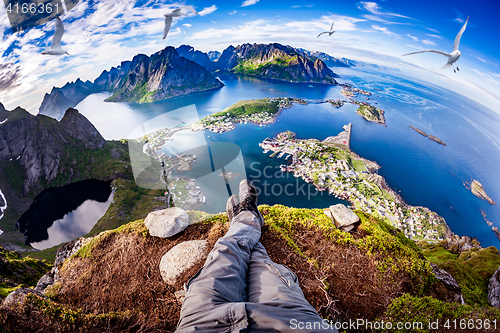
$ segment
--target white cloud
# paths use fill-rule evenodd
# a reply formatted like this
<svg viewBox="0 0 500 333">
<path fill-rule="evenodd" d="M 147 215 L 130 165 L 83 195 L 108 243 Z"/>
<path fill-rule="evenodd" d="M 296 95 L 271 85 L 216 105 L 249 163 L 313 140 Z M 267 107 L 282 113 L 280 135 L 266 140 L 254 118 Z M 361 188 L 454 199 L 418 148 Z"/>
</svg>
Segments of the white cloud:
<svg viewBox="0 0 500 333">
<path fill-rule="evenodd" d="M 437 29 L 429 28 L 427 26 L 427 30 L 437 33 L 440 33 L 440 31 L 436 30 Z"/>
<path fill-rule="evenodd" d="M 93 80 L 105 69 L 118 65 L 121 61 L 128 60 L 138 53 L 151 54 L 165 47 L 165 43 L 161 38 L 163 27 L 163 13 L 182 4 L 176 3 L 154 7 L 134 7 L 137 0 L 122 0 L 111 3 L 103 2 L 92 4 L 82 1 L 69 13 L 61 17 L 65 28 L 65 33 L 62 39 L 63 46 L 72 56 L 55 57 L 40 55 L 41 51 L 50 44 L 55 25 L 53 21 L 16 34 L 0 35 L 0 53 L 2 53 L 2 64 L 13 64 L 8 70 L 0 67 L 0 79 L 16 68 L 20 68 L 15 73 L 16 83 L 1 91 L 2 101 L 8 109 L 21 105 L 32 113 L 36 113 L 45 93 L 49 92 L 52 86 L 60 86 L 79 77 L 83 80 Z M 180 29 L 174 26 L 184 18 L 174 18 L 173 28 L 169 34 L 169 40 L 180 36 Z M 9 27 L 6 11 L 0 11 L 0 27 L 3 32 Z"/>
<path fill-rule="evenodd" d="M 362 10 L 365 10 L 371 13 L 376 15 L 391 16 L 405 18 L 409 18 L 409 17 L 394 13 L 389 12 L 381 11 L 381 8 L 377 3 L 373 2 L 363 2 L 363 1 L 358 4 L 358 8 Z"/>
<path fill-rule="evenodd" d="M 229 13 L 229 15 L 233 15 L 237 12 L 235 9 L 234 11 Z"/>
<path fill-rule="evenodd" d="M 387 27 L 383 27 L 376 25 L 372 25 L 372 28 L 378 31 L 380 31 L 384 33 L 385 34 L 393 36 L 401 36 L 387 29 Z"/>
<path fill-rule="evenodd" d="M 201 11 L 199 13 L 200 16 L 204 16 L 212 13 L 218 9 L 215 5 L 210 6 L 212 7 L 207 7 L 205 8 Z"/>
<path fill-rule="evenodd" d="M 455 18 L 455 22 L 456 21 L 460 23 L 463 23 L 465 21 L 463 19 L 459 18 Z"/>
<path fill-rule="evenodd" d="M 315 38 L 319 32 L 329 30 L 332 22 L 335 21 L 336 35 L 339 36 L 344 31 L 353 31 L 358 30 L 356 23 L 366 20 L 346 16 L 332 15 L 327 16 L 323 16 L 319 19 L 303 21 L 295 21 L 278 24 L 274 24 L 273 21 L 267 21 L 262 19 L 246 22 L 237 26 L 233 26 L 225 28 L 211 28 L 196 32 L 186 39 L 193 40 L 211 40 L 219 38 L 223 38 L 227 41 L 237 40 L 245 42 L 272 37 L 279 39 L 275 42 L 279 42 L 282 38 L 290 37 L 295 39 L 300 35 L 307 37 L 311 36 Z M 349 38 L 352 42 L 357 37 L 345 35 L 343 38 Z"/>
<path fill-rule="evenodd" d="M 364 9 L 374 14 L 378 14 L 376 15 L 383 14 L 378 10 L 382 8 L 380 8 L 377 3 L 373 2 L 360 2 L 360 4 L 358 6 L 359 9 Z"/>
<path fill-rule="evenodd" d="M 257 3 L 258 2 L 260 1 L 258 0 L 245 0 L 242 4 L 241 6 L 243 7 L 253 5 Z"/>
<path fill-rule="evenodd" d="M 426 34 L 427 36 L 436 38 L 441 39 L 444 37 L 438 35 L 432 34 Z"/>
<path fill-rule="evenodd" d="M 413 39 L 413 40 L 418 42 L 420 40 L 418 38 L 409 34 L 407 34 L 407 36 Z"/>
<path fill-rule="evenodd" d="M 423 43 L 427 45 L 437 45 L 437 44 L 430 40 L 422 40 Z"/>
<path fill-rule="evenodd" d="M 475 56 L 476 58 L 484 63 L 486 63 L 488 62 L 484 59 L 478 56 Z"/>
<path fill-rule="evenodd" d="M 48 57 L 40 55 L 42 48 L 49 45 L 54 26 L 52 22 L 23 33 L 0 35 L 0 50 L 2 54 L 15 43 L 14 51 L 2 57 L 2 64 L 17 64 L 19 77 L 14 85 L 1 92 L 1 102 L 10 110 L 20 105 L 36 113 L 45 93 L 49 92 L 52 86 L 60 86 L 79 77 L 83 80 L 93 80 L 104 70 L 130 59 L 138 53 L 151 54 L 164 48 L 166 44 L 161 38 L 164 22 L 163 14 L 171 8 L 182 6 L 182 3 L 135 8 L 136 0 L 118 0 L 112 4 L 101 2 L 94 5 L 90 2 L 82 2 L 73 10 L 84 11 L 80 6 L 85 6 L 86 16 L 62 17 L 66 30 L 63 40 L 63 47 L 72 55 L 63 57 Z M 197 16 L 191 16 L 187 21 L 184 17 L 174 19 L 168 42 L 169 46 L 187 43 L 205 51 L 225 49 L 229 44 L 277 42 L 303 48 L 325 52 L 334 56 L 344 57 L 399 68 L 419 68 L 422 76 L 428 77 L 428 81 L 441 75 L 440 85 L 445 87 L 450 73 L 437 70 L 443 65 L 441 57 L 416 57 L 412 59 L 401 59 L 400 54 L 408 53 L 404 43 L 391 43 L 385 35 L 401 37 L 380 24 L 371 26 L 368 34 L 359 23 L 367 20 L 362 18 L 337 15 L 326 15 L 317 19 L 279 22 L 264 19 L 231 25 L 215 25 L 209 29 L 197 30 Z M 334 19 L 336 31 L 335 36 L 327 41 L 315 38 L 319 32 L 328 30 Z M 478 89 L 474 88 L 471 92 L 461 92 L 479 103 L 493 105 L 490 99 L 483 100 L 481 95 L 475 95 Z M 500 79 L 491 73 L 484 80 L 475 80 L 480 87 L 490 82 L 489 89 L 494 89 L 493 81 Z M 0 27 L 4 32 L 9 25 L 5 11 L 0 11 Z M 467 64 L 460 64 L 460 76 L 456 75 L 455 80 L 466 81 Z M 187 27 L 191 22 L 194 33 L 184 37 L 179 27 Z M 0 65 L 0 83 L 5 81 L 7 73 Z M 403 36 L 408 41 L 415 42 L 411 36 Z M 468 58 L 483 66 L 474 56 Z M 426 64 L 427 68 L 419 67 L 419 61 Z M 461 61 L 471 61 L 464 57 Z M 368 11 L 367 15 L 376 15 Z"/>
<path fill-rule="evenodd" d="M 181 25 L 188 28 L 192 26 L 191 24 L 186 24 L 188 23 Z"/>
</svg>

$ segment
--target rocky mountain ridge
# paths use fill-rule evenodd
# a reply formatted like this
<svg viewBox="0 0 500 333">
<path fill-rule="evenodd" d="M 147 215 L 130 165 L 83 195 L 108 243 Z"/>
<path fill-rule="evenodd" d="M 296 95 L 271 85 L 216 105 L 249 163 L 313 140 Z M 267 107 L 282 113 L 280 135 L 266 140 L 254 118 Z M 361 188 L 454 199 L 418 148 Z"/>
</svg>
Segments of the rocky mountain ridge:
<svg viewBox="0 0 500 333">
<path fill-rule="evenodd" d="M 339 76 L 331 71 L 322 60 L 310 57 L 299 50 L 287 45 L 282 45 L 277 43 L 269 44 L 249 44 L 247 43 L 236 47 L 230 46 L 226 48 L 217 62 L 217 65 L 220 70 L 224 70 L 240 74 L 250 75 L 258 77 L 300 83 L 312 83 L 337 84 L 334 78 Z"/>
<path fill-rule="evenodd" d="M 62 88 L 53 88 L 50 94 L 46 94 L 39 110 L 40 114 L 46 115 L 60 120 L 67 108 L 76 106 L 79 102 L 92 93 L 109 92 L 113 94 L 106 101 L 115 102 L 122 101 L 142 103 L 150 102 L 201 91 L 220 88 L 224 85 L 210 74 L 208 70 L 194 62 L 179 55 L 173 46 L 166 48 L 150 56 L 139 54 L 130 61 L 124 61 L 119 66 L 103 71 L 93 84 L 89 81 L 84 82 L 79 79 L 74 82 L 68 83 Z"/>
<path fill-rule="evenodd" d="M 106 143 L 104 139 L 91 123 L 76 110 L 69 108 L 60 122 L 43 115 L 33 116 L 25 110 L 19 107 L 11 111 L 1 110 L 0 117 L 6 116 L 6 120 L 0 127 L 0 161 L 17 161 L 24 168 L 26 175 L 23 185 L 23 193 L 26 194 L 43 178 L 46 182 L 50 182 L 56 178 L 61 171 L 59 165 L 63 154 L 67 147 L 72 147 L 76 149 L 95 150 L 102 148 Z"/>
<path fill-rule="evenodd" d="M 213 54 L 207 53 L 209 54 L 194 49 L 194 47 L 187 45 L 182 45 L 176 48 L 176 49 L 180 56 L 190 60 L 196 63 L 210 71 L 213 71 L 217 69 L 217 64 L 213 59 L 218 59 L 217 54 Z M 220 58 L 220 52 L 219 55 Z"/>
<path fill-rule="evenodd" d="M 149 57 L 145 55 L 140 54 L 134 57 L 126 74 L 121 79 L 119 89 L 114 89 L 106 85 L 105 90 L 111 91 L 113 94 L 107 101 L 115 102 L 120 101 L 135 102 L 142 103 L 156 101 L 190 93 L 220 88 L 223 86 L 222 82 L 213 77 L 208 70 L 192 61 L 182 57 L 179 54 L 173 47 L 168 47 L 163 50 L 154 54 Z M 96 80 L 100 81 L 100 77 Z"/>
<path fill-rule="evenodd" d="M 4 215 L 0 220 L 0 228 L 3 232 L 0 236 L 0 245 L 11 250 L 34 250 L 26 246 L 24 236 L 15 226 L 22 213 L 26 212 L 40 192 L 51 187 L 59 187 L 82 180 L 93 179 L 108 181 L 124 177 L 121 188 L 129 190 L 135 188 L 128 181 L 132 176 L 126 143 L 105 140 L 91 123 L 75 109 L 68 109 L 61 121 L 42 115 L 34 116 L 20 107 L 8 112 L 0 103 L 0 189 L 6 201 L 2 206 Z"/>
<path fill-rule="evenodd" d="M 54 118 L 60 120 L 64 115 L 66 111 L 69 107 L 74 107 L 86 97 L 94 92 L 94 87 L 92 82 L 88 81 L 84 82 L 78 78 L 75 82 L 69 82 L 61 88 L 54 87 L 50 93 L 45 95 L 41 105 L 39 109 L 39 113 L 48 115 L 49 114 Z"/>
<path fill-rule="evenodd" d="M 124 101 L 142 103 L 150 102 L 205 90 L 221 88 L 223 84 L 209 73 L 224 71 L 292 82 L 336 84 L 335 78 L 339 77 L 327 67 L 347 67 L 355 65 L 352 61 L 344 58 L 338 59 L 321 52 L 314 52 L 274 43 L 275 44 L 245 44 L 235 47 L 231 45 L 224 50 L 222 54 L 218 51 L 202 52 L 188 45 L 182 45 L 176 48 L 168 47 L 150 56 L 138 54 L 130 61 L 124 61 L 118 66 L 104 71 L 93 82 L 78 79 L 74 82 L 69 82 L 61 88 L 54 87 L 50 93 L 46 94 L 39 109 L 39 113 L 60 120 L 68 108 L 74 107 L 91 93 L 109 92 L 113 95 L 106 100 L 112 102 Z"/>
<path fill-rule="evenodd" d="M 329 55 L 323 52 L 315 51 L 309 51 L 302 48 L 297 49 L 302 52 L 304 54 L 310 57 L 314 57 L 319 59 L 323 61 L 328 67 L 351 67 L 355 66 L 355 62 L 349 59 L 342 57 L 344 58 L 336 58 Z"/>
</svg>

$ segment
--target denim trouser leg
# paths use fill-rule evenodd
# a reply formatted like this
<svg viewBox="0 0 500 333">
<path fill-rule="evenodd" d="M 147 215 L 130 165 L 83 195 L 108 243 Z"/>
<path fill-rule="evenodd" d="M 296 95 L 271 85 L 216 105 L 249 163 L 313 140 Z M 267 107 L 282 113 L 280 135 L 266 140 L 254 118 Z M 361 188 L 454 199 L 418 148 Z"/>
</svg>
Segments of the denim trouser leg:
<svg viewBox="0 0 500 333">
<path fill-rule="evenodd" d="M 186 296 L 181 311 L 177 332 L 188 332 L 199 330 L 206 332 L 237 332 L 241 329 L 245 329 L 248 325 L 245 307 L 247 299 L 247 282 L 248 265 L 251 253 L 260 238 L 261 233 L 259 221 L 253 213 L 246 211 L 235 217 L 226 235 L 219 239 L 210 253 L 202 269 L 188 282 Z"/>
<path fill-rule="evenodd" d="M 253 213 L 246 211 L 235 217 L 226 235 L 218 240 L 213 249 L 209 254 L 203 268 L 188 282 L 186 296 L 181 311 L 180 318 L 176 332 L 237 332 L 245 330 L 249 332 L 331 332 L 331 330 L 302 328 L 306 324 L 320 324 L 322 319 L 305 299 L 296 278 L 295 274 L 283 266 L 273 263 L 269 258 L 263 246 L 258 242 L 261 234 L 259 220 Z"/>
<path fill-rule="evenodd" d="M 272 262 L 260 241 L 254 248 L 250 259 L 248 279 L 248 302 L 246 306 L 249 325 L 248 332 L 319 332 L 332 332 L 327 325 L 307 301 L 304 296 L 295 274 L 285 266 Z M 311 329 L 306 328 L 309 324 Z"/>
</svg>

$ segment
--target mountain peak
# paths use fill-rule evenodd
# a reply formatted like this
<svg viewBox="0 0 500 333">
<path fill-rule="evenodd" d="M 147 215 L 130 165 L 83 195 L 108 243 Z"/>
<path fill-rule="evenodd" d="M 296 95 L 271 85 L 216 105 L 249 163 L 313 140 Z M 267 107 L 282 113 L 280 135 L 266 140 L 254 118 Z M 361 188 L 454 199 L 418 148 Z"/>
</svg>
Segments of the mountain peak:
<svg viewBox="0 0 500 333">
<path fill-rule="evenodd" d="M 206 90 L 219 88 L 224 85 L 211 75 L 209 71 L 196 63 L 181 56 L 174 47 L 169 46 L 149 57 L 145 55 L 141 54 L 134 57 L 127 70 L 121 70 L 114 79 L 116 83 L 111 87 L 106 90 L 106 81 L 110 79 L 105 77 L 96 80 L 97 85 L 104 85 L 104 90 L 113 92 L 113 95 L 106 101 L 113 102 L 124 101 L 142 103 L 155 101 Z"/>
<path fill-rule="evenodd" d="M 252 44 L 246 43 L 235 48 L 231 46 L 225 49 L 217 63 L 218 67 L 223 70 L 228 70 L 235 73 L 255 76 L 258 77 L 298 83 L 310 83 L 337 84 L 334 78 L 338 76 L 328 68 L 322 60 L 305 53 L 291 46 L 277 43 L 265 44 Z"/>
<path fill-rule="evenodd" d="M 42 114 L 35 116 L 20 107 L 8 112 L 8 121 L 0 127 L 0 144 L 2 148 L 0 152 L 0 160 L 6 161 L 13 160 L 19 160 L 20 165 L 24 168 L 26 177 L 22 186 L 19 190 L 26 194 L 39 183 L 41 178 L 48 182 L 53 180 L 61 173 L 60 162 L 68 148 L 72 147 L 78 150 L 94 150 L 103 147 L 105 143 L 104 139 L 90 122 L 76 110 L 70 109 L 66 112 L 61 122 Z"/>
<path fill-rule="evenodd" d="M 64 116 L 61 120 L 60 123 L 64 130 L 71 136 L 77 140 L 87 148 L 90 149 L 96 149 L 101 148 L 105 145 L 106 141 L 88 119 L 84 116 L 77 110 L 72 108 L 68 108 Z"/>
</svg>

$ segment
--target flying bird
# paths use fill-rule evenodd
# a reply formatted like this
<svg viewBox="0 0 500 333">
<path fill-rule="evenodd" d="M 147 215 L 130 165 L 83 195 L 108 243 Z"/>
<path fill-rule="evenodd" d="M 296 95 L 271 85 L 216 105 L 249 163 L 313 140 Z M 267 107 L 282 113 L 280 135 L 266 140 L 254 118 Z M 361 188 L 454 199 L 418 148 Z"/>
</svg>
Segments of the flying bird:
<svg viewBox="0 0 500 333">
<path fill-rule="evenodd" d="M 335 31 L 333 30 L 334 22 L 334 20 L 331 26 L 330 31 L 323 32 L 318 35 L 317 38 L 323 34 L 329 34 L 330 37 Z"/>
<path fill-rule="evenodd" d="M 180 7 L 186 9 L 186 10 L 191 12 L 195 14 L 195 15 L 199 13 L 193 8 L 195 7 L 189 6 L 182 6 Z"/>
<path fill-rule="evenodd" d="M 51 47 L 41 52 L 41 54 L 46 55 L 60 55 L 69 54 L 68 52 L 62 49 L 61 44 L 61 40 L 64 33 L 64 27 L 62 22 L 60 18 L 56 16 L 55 28 L 55 32 L 52 41 Z"/>
<path fill-rule="evenodd" d="M 164 14 L 165 18 L 165 24 L 163 36 L 163 39 L 165 39 L 170 29 L 173 19 L 173 17 L 187 16 L 187 14 L 186 13 L 181 11 L 182 8 L 186 9 L 186 11 L 188 11 L 193 12 L 195 15 L 199 13 L 191 6 L 183 6 L 180 8 L 178 8 L 170 12 L 171 13 Z"/>
<path fill-rule="evenodd" d="M 445 52 L 436 50 L 426 50 L 414 52 L 403 55 L 404 56 L 409 55 L 426 52 L 431 52 L 443 55 L 444 56 L 448 57 L 448 61 L 446 65 L 445 65 L 440 69 L 445 69 L 451 66 L 460 58 L 461 54 L 462 53 L 458 50 L 461 37 L 466 28 L 466 27 L 469 17 L 468 17 L 466 21 L 457 35 L 455 39 L 453 47 L 453 51 L 450 53 Z M 457 69 L 459 71 L 458 65 L 455 70 L 452 66 L 455 74 Z"/>
</svg>

